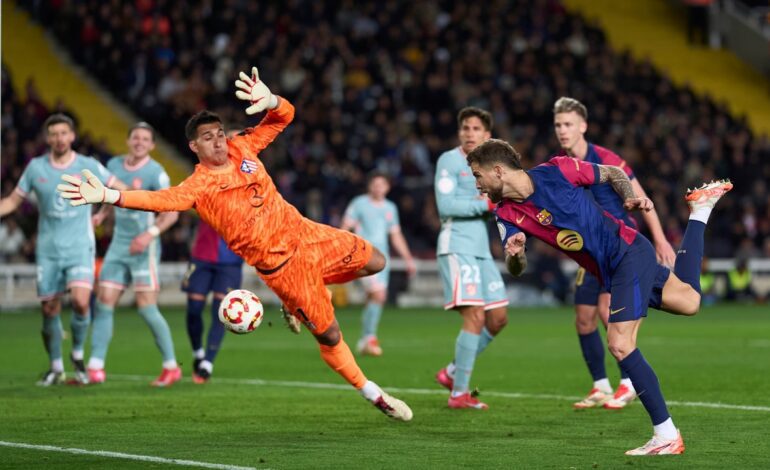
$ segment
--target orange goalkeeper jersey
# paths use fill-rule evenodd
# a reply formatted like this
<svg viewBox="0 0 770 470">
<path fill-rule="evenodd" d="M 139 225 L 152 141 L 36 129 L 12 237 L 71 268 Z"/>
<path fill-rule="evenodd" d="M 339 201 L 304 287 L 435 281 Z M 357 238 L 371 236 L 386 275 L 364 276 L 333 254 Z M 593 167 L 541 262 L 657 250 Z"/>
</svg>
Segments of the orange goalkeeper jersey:
<svg viewBox="0 0 770 470">
<path fill-rule="evenodd" d="M 159 212 L 182 211 L 195 208 L 203 220 L 216 230 L 231 249 L 251 265 L 263 271 L 267 271 L 279 266 L 291 256 L 298 245 L 303 225 L 301 214 L 280 195 L 258 156 L 293 119 L 295 110 L 292 104 L 282 98 L 277 108 L 268 112 L 258 126 L 248 129 L 228 141 L 228 157 L 231 164 L 225 169 L 213 170 L 200 164 L 196 165 L 194 173 L 177 186 L 158 191 L 126 191 L 121 193 L 120 206 L 133 209 L 139 209 Z"/>
</svg>

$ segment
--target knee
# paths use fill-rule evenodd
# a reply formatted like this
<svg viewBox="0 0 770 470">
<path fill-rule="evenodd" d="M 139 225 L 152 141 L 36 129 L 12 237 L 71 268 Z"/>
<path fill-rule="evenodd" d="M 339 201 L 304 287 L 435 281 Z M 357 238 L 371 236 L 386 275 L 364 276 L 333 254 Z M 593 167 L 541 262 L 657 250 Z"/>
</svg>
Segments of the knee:
<svg viewBox="0 0 770 470">
<path fill-rule="evenodd" d="M 366 268 L 369 274 L 374 274 L 379 272 L 383 270 L 386 265 L 386 261 L 384 256 L 380 250 L 373 248 L 373 252 L 371 258 L 367 264 Z"/>
<path fill-rule="evenodd" d="M 608 338 L 608 349 L 615 359 L 618 361 L 622 360 L 630 354 L 636 347 L 635 343 L 632 338 L 624 337 L 612 337 Z"/>
<path fill-rule="evenodd" d="M 54 317 L 60 313 L 60 309 L 58 303 L 54 302 L 44 302 L 42 305 L 42 312 L 44 316 L 49 317 Z"/>
<path fill-rule="evenodd" d="M 697 314 L 699 310 L 701 301 L 701 296 L 698 292 L 693 289 L 693 290 L 683 297 L 683 308 L 681 313 L 688 316 L 692 316 Z"/>
<path fill-rule="evenodd" d="M 384 304 L 386 300 L 387 296 L 387 290 L 383 289 L 375 291 L 374 291 L 370 293 L 370 300 L 375 303 L 380 304 Z"/>
<path fill-rule="evenodd" d="M 583 335 L 591 333 L 597 329 L 597 325 L 596 316 L 592 313 L 582 312 L 578 311 L 576 315 L 575 321 L 576 329 L 579 334 Z"/>
<path fill-rule="evenodd" d="M 338 326 L 335 321 L 326 331 L 314 336 L 319 344 L 327 346 L 334 346 L 338 344 L 341 340 L 341 332 Z"/>
<path fill-rule="evenodd" d="M 501 312 L 497 313 L 497 310 L 493 310 L 486 318 L 486 327 L 489 332 L 494 336 L 495 336 L 507 326 L 508 322 L 507 311 L 503 308 Z"/>
<path fill-rule="evenodd" d="M 76 314 L 82 315 L 86 315 L 89 311 L 90 307 L 90 298 L 81 299 L 77 299 L 73 298 L 71 301 L 72 303 L 72 307 Z"/>
</svg>

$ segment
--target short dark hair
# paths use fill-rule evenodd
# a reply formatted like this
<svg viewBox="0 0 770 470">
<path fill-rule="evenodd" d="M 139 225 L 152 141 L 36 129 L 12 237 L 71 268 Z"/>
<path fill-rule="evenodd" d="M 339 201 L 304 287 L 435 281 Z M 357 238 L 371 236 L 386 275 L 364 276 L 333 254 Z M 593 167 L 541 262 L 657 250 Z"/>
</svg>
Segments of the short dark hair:
<svg viewBox="0 0 770 470">
<path fill-rule="evenodd" d="M 213 123 L 218 123 L 222 124 L 222 121 L 219 115 L 213 112 L 207 110 L 203 110 L 192 116 L 188 121 L 185 127 L 185 135 L 189 142 L 197 138 L 198 128 L 202 125 Z"/>
<path fill-rule="evenodd" d="M 367 175 L 367 187 L 374 179 L 379 178 L 383 178 L 389 183 L 387 184 L 392 184 L 389 176 L 386 172 L 379 170 L 374 170 Z"/>
<path fill-rule="evenodd" d="M 151 133 L 151 137 L 154 142 L 155 138 L 155 131 L 153 127 L 149 123 L 142 121 L 136 123 L 128 129 L 127 137 L 130 137 L 134 130 L 139 129 L 143 129 L 147 130 Z"/>
<path fill-rule="evenodd" d="M 44 122 L 43 127 L 47 132 L 50 127 L 57 124 L 67 124 L 70 128 L 71 131 L 75 132 L 75 125 L 74 120 L 70 117 L 62 113 L 56 113 L 49 116 Z"/>
<path fill-rule="evenodd" d="M 462 126 L 463 121 L 471 117 L 476 117 L 480 119 L 483 125 L 487 131 L 491 132 L 493 125 L 493 118 L 491 114 L 487 111 L 477 107 L 465 107 L 458 112 L 457 119 L 458 129 Z"/>
<path fill-rule="evenodd" d="M 521 158 L 520 154 L 508 142 L 498 139 L 489 139 L 477 147 L 467 155 L 467 161 L 469 165 L 474 162 L 481 166 L 485 166 L 497 163 L 501 163 L 515 169 L 522 169 Z"/>
</svg>

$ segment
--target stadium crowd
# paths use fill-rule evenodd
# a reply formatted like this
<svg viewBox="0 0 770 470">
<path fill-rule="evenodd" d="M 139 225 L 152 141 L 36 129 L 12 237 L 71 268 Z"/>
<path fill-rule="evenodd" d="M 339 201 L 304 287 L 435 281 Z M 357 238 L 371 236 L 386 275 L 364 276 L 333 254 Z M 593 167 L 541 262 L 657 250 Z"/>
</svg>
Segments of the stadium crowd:
<svg viewBox="0 0 770 470">
<path fill-rule="evenodd" d="M 281 193 L 309 217 L 338 226 L 347 201 L 363 190 L 366 174 L 373 169 L 385 170 L 394 178 L 391 196 L 400 208 L 405 236 L 417 256 L 433 256 L 439 224 L 433 193 L 433 167 L 441 152 L 457 145 L 455 114 L 462 106 L 475 105 L 492 111 L 495 121 L 494 136 L 513 142 L 525 157 L 525 166 L 544 161 L 560 147 L 553 135 L 552 103 L 561 96 L 573 96 L 589 106 L 589 140 L 616 151 L 630 163 L 654 201 L 671 244 L 679 246 L 688 211 L 681 199 L 684 190 L 704 180 L 728 176 L 737 184 L 735 193 L 714 216 L 706 247 L 709 257 L 770 257 L 770 196 L 764 182 L 770 180 L 770 138 L 752 134 L 744 118 L 731 116 L 725 104 L 675 85 L 648 62 L 635 60 L 626 52 L 612 50 L 600 28 L 566 12 L 557 0 L 466 2 L 354 2 L 350 0 L 269 2 L 193 0 L 180 9 L 168 0 L 19 1 L 64 44 L 73 57 L 107 88 L 189 157 L 183 131 L 188 116 L 205 107 L 221 114 L 232 126 L 250 125 L 232 94 L 233 76 L 257 63 L 262 77 L 269 77 L 274 92 L 288 98 L 297 107 L 297 120 L 260 157 L 269 166 Z M 3 193 L 12 189 L 27 161 L 45 150 L 38 130 L 48 111 L 36 96 L 34 82 L 25 83 L 27 100 L 20 101 L 3 70 L 2 156 Z M 184 259 L 193 223 L 187 215 L 167 236 L 164 245 L 166 259 Z M 77 150 L 103 158 L 110 154 L 94 136 L 80 135 Z M 20 217 L 26 237 L 34 237 L 33 217 Z M 533 250 L 550 267 L 549 250 Z M 69 111 L 61 100 L 53 109 Z"/>
</svg>

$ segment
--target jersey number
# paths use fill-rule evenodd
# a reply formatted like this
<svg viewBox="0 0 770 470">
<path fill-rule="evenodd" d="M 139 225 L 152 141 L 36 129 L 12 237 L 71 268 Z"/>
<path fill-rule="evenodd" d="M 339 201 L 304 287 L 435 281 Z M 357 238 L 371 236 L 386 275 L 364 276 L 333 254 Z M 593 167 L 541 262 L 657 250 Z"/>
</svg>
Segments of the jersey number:
<svg viewBox="0 0 770 470">
<path fill-rule="evenodd" d="M 462 279 L 463 284 L 480 284 L 481 280 L 480 270 L 478 266 L 461 265 Z"/>
</svg>

